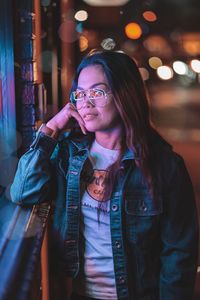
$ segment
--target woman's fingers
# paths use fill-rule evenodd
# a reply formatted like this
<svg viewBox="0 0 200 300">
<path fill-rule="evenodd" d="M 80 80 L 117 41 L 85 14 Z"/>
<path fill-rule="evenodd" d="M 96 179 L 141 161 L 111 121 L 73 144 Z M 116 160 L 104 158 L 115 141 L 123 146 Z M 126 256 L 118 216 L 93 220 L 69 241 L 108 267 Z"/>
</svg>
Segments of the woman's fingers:
<svg viewBox="0 0 200 300">
<path fill-rule="evenodd" d="M 72 116 L 78 123 L 83 133 L 83 134 L 87 134 L 87 130 L 86 130 L 84 122 L 82 118 L 78 112 L 75 106 L 71 103 L 69 104 L 71 104 L 69 109 L 70 111 L 71 118 Z"/>
<path fill-rule="evenodd" d="M 87 132 L 84 121 L 78 112 L 75 106 L 70 102 L 71 103 L 67 103 L 63 109 L 55 115 L 52 119 L 48 121 L 47 126 L 52 129 L 55 130 L 61 131 L 67 129 L 71 129 L 73 126 L 73 118 L 77 121 L 83 133 L 84 134 L 88 133 Z"/>
</svg>

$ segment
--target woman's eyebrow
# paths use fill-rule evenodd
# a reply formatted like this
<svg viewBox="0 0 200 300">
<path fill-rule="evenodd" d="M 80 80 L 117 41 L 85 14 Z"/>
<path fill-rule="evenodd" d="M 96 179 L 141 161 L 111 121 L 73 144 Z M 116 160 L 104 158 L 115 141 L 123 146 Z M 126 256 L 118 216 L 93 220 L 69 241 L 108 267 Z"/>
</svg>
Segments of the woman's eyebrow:
<svg viewBox="0 0 200 300">
<path fill-rule="evenodd" d="M 102 85 L 106 86 L 107 88 L 108 86 L 108 84 L 104 82 L 100 82 L 96 83 L 90 86 L 89 89 L 94 88 L 97 86 Z M 77 86 L 77 89 L 83 90 L 85 89 L 79 86 Z"/>
</svg>

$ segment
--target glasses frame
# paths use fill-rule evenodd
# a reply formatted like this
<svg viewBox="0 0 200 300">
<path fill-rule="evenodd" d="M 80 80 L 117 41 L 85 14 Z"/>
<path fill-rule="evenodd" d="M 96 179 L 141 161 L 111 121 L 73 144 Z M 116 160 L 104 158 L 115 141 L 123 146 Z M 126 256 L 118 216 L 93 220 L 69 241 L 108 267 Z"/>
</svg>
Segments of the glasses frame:
<svg viewBox="0 0 200 300">
<path fill-rule="evenodd" d="M 76 107 L 79 111 L 82 108 L 84 103 L 87 97 L 87 101 L 89 101 L 93 106 L 100 107 L 104 107 L 110 102 L 108 101 L 103 105 L 99 105 L 93 102 L 94 98 L 88 96 L 88 92 L 92 90 L 101 91 L 103 93 L 102 98 L 103 96 L 105 100 L 109 99 L 108 96 L 109 94 L 113 94 L 112 93 L 109 89 L 109 91 L 106 91 L 100 88 L 89 88 L 91 89 L 83 90 L 76 90 L 72 92 L 70 96 L 70 100 Z M 77 91 L 84 92 L 84 94 L 83 99 L 75 99 L 74 94 Z M 77 103 L 79 106 L 79 108 L 77 108 Z M 80 104 L 82 104 L 81 106 L 80 108 Z M 98 99 L 97 102 L 98 104 Z"/>
</svg>

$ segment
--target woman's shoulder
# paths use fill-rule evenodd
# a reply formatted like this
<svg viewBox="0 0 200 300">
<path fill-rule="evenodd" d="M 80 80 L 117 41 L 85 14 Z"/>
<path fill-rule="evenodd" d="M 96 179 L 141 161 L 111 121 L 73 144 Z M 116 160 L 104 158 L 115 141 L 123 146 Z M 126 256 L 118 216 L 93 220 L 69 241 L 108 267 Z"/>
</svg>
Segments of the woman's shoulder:
<svg viewBox="0 0 200 300">
<path fill-rule="evenodd" d="M 172 145 L 163 137 L 157 132 L 155 131 L 153 135 L 152 144 L 155 162 L 156 162 L 163 168 L 173 170 L 171 169 L 177 168 L 180 164 L 184 164 L 184 160 L 182 156 L 174 150 L 173 145 Z"/>
<path fill-rule="evenodd" d="M 93 138 L 94 140 L 93 134 L 89 134 L 85 135 L 81 132 L 79 131 L 68 131 L 64 132 L 63 132 L 58 141 L 58 147 L 61 149 L 78 147 L 79 148 L 89 147 L 89 146 L 92 142 Z"/>
</svg>

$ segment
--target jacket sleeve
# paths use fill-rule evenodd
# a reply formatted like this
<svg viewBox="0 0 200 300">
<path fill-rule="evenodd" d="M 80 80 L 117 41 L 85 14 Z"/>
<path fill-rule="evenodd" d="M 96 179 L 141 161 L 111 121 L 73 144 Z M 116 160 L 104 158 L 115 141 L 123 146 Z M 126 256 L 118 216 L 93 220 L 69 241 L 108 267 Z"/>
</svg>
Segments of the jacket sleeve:
<svg viewBox="0 0 200 300">
<path fill-rule="evenodd" d="M 25 204 L 31 205 L 39 203 L 43 201 L 47 198 L 50 188 L 51 183 L 52 167 L 52 157 L 56 155 L 56 151 L 55 148 L 57 144 L 57 141 L 41 132 L 38 132 L 36 138 L 28 151 L 20 158 L 14 180 L 12 184 L 10 189 L 11 197 L 12 202 L 19 204 Z M 52 155 L 53 151 L 55 153 Z"/>
<path fill-rule="evenodd" d="M 172 172 L 173 174 L 168 182 L 169 182 L 164 201 L 163 212 L 163 217 L 161 227 L 161 237 L 162 241 L 161 260 L 160 285 L 160 300 L 189 300 L 193 299 L 195 279 L 197 268 L 198 246 L 198 229 L 197 212 L 192 185 L 190 178 L 185 166 L 183 159 L 177 155 L 176 158 L 177 162 Z"/>
</svg>

